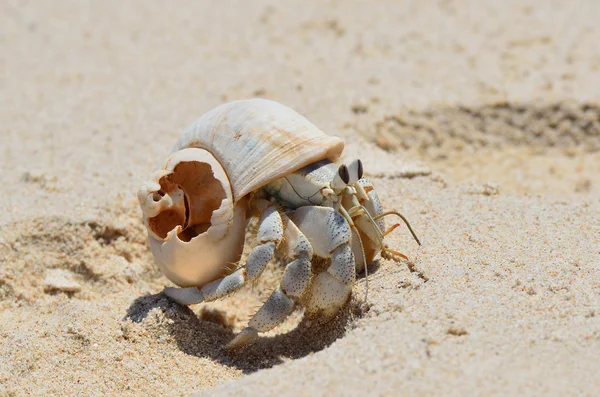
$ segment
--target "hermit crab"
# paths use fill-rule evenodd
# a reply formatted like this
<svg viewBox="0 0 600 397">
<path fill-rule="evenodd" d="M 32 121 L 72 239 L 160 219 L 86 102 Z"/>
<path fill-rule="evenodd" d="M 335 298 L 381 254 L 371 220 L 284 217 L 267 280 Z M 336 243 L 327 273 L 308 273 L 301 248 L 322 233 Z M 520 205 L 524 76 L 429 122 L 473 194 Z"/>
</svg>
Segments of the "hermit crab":
<svg viewBox="0 0 600 397">
<path fill-rule="evenodd" d="M 355 160 L 347 165 L 337 163 L 345 145 L 339 138 L 328 136 L 295 111 L 276 102 L 263 99 L 249 99 L 224 104 L 208 112 L 182 133 L 163 166 L 139 191 L 138 196 L 154 259 L 167 278 L 180 287 L 165 287 L 165 294 L 180 304 L 186 305 L 220 299 L 258 278 L 277 250 L 288 260 L 280 284 L 249 322 L 247 327 L 228 344 L 227 348 L 237 348 L 253 343 L 261 332 L 266 332 L 282 322 L 297 303 L 303 304 L 307 315 L 332 316 L 349 301 L 356 275 L 379 254 L 405 256 L 388 248 L 382 241 L 398 224 L 386 229 L 383 217 L 396 215 L 402 218 L 415 238 L 419 242 L 407 221 L 396 211 L 385 212 L 371 183 L 364 178 L 361 160 Z M 244 246 L 247 220 L 258 216 L 256 244 L 251 251 L 244 266 L 237 266 Z M 313 275 L 317 266 L 325 270 Z"/>
</svg>

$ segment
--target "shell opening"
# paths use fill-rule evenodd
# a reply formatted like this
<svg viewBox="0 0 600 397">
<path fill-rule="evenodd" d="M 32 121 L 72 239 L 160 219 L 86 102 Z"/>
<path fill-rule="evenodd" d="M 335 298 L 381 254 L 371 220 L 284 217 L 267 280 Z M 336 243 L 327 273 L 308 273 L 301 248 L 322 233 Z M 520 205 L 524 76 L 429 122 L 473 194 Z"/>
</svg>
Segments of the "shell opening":
<svg viewBox="0 0 600 397">
<path fill-rule="evenodd" d="M 166 239 L 169 232 L 177 228 L 177 236 L 181 241 L 188 242 L 193 238 L 207 231 L 211 225 L 211 219 L 213 212 L 219 208 L 226 197 L 226 193 L 221 183 L 214 175 L 210 164 L 196 161 L 184 161 L 177 164 L 171 173 L 164 176 L 159 180 L 160 190 L 152 195 L 152 201 L 159 202 L 167 196 L 172 200 L 172 206 L 160 212 L 155 216 L 148 219 L 148 225 L 152 232 L 162 239 Z"/>
<path fill-rule="evenodd" d="M 234 204 L 229 178 L 219 161 L 207 150 L 199 148 L 187 148 L 173 152 L 168 158 L 163 167 L 152 175 L 151 180 L 144 183 L 138 192 L 138 197 L 144 217 L 144 221 L 149 233 L 148 241 L 156 263 L 168 279 L 182 287 L 201 286 L 226 274 L 231 268 L 230 264 L 238 261 L 242 253 L 245 236 L 245 217 L 248 203 L 243 198 Z"/>
</svg>

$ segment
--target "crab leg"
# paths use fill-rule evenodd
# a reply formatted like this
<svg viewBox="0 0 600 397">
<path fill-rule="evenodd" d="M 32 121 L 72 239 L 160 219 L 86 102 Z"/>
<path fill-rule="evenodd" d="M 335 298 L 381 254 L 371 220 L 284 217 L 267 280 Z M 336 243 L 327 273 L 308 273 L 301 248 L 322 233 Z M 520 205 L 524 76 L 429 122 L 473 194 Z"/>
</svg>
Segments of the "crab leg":
<svg viewBox="0 0 600 397">
<path fill-rule="evenodd" d="M 247 327 L 234 338 L 225 348 L 230 349 L 240 348 L 256 341 L 259 332 L 267 332 L 282 322 L 292 310 L 295 301 L 299 299 L 308 287 L 311 275 L 311 261 L 313 252 L 309 241 L 292 221 L 288 221 L 285 234 L 285 240 L 287 247 L 287 254 L 292 260 L 285 268 L 281 284 L 270 296 L 264 304 L 249 322 Z"/>
<path fill-rule="evenodd" d="M 246 282 L 255 280 L 263 271 L 283 237 L 283 226 L 280 214 L 275 207 L 265 200 L 261 200 L 255 205 L 261 212 L 257 237 L 258 245 L 253 249 L 248 257 L 245 267 L 239 269 L 227 276 L 207 284 L 200 288 L 195 287 L 187 288 L 173 288 L 169 287 L 164 290 L 165 294 L 177 302 L 183 305 L 188 305 L 198 303 L 205 301 L 212 301 L 227 296 L 242 287 Z"/>
</svg>

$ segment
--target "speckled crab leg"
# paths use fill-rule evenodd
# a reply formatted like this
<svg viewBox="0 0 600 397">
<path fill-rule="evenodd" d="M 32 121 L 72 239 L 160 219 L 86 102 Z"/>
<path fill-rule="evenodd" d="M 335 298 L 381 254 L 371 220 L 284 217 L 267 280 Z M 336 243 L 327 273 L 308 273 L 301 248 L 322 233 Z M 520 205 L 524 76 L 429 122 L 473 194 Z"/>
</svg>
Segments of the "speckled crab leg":
<svg viewBox="0 0 600 397">
<path fill-rule="evenodd" d="M 311 245 L 308 240 L 300 230 L 292 221 L 288 219 L 285 235 L 288 256 L 293 260 L 286 266 L 280 286 L 273 292 L 264 304 L 249 322 L 247 327 L 234 338 L 225 348 L 234 349 L 246 346 L 253 343 L 257 340 L 259 332 L 267 332 L 282 322 L 292 310 L 295 301 L 299 299 L 306 290 L 310 282 L 311 274 L 311 261 L 313 253 Z"/>
</svg>

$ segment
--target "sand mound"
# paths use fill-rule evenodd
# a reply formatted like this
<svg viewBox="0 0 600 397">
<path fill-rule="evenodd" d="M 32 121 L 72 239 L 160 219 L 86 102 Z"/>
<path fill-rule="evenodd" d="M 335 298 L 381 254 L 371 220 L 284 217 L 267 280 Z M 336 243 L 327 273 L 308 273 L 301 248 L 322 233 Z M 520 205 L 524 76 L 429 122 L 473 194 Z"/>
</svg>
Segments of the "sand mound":
<svg viewBox="0 0 600 397">
<path fill-rule="evenodd" d="M 433 157 L 452 152 L 462 152 L 466 147 L 475 148 L 491 147 L 499 149 L 505 146 L 533 146 L 539 149 L 556 147 L 564 149 L 577 149 L 592 152 L 600 151 L 600 106 L 590 103 L 579 103 L 566 101 L 546 105 L 537 103 L 529 104 L 520 104 L 503 102 L 478 106 L 438 107 L 418 112 L 413 110 L 388 116 L 374 123 L 374 128 L 362 128 L 364 135 L 373 135 L 377 145 L 386 150 L 417 150 L 421 153 L 426 153 Z"/>
<path fill-rule="evenodd" d="M 374 119 L 368 116 L 367 108 L 356 114 L 353 128 L 381 148 L 391 153 L 401 154 L 413 158 L 426 159 L 431 173 L 442 173 L 450 182 L 471 184 L 483 181 L 496 190 L 500 188 L 505 192 L 520 194 L 543 194 L 558 197 L 579 197 L 589 194 L 600 195 L 600 185 L 588 176 L 600 172 L 600 106 L 593 103 L 581 103 L 566 100 L 550 104 L 537 103 L 525 104 L 505 102 L 474 106 L 440 106 L 418 111 L 413 109 L 403 110 Z"/>
<path fill-rule="evenodd" d="M 22 301 L 32 304 L 50 294 L 65 293 L 71 297 L 88 300 L 97 299 L 105 294 L 122 290 L 124 284 L 134 284 L 139 288 L 147 288 L 161 275 L 154 265 L 145 241 L 145 231 L 138 218 L 137 208 L 128 207 L 116 212 L 111 206 L 102 218 L 92 220 L 76 221 L 67 217 L 39 217 L 24 223 L 6 225 L 3 234 L 5 248 L 0 255 L 0 262 L 7 264 L 0 269 L 0 293 L 4 303 Z"/>
</svg>

